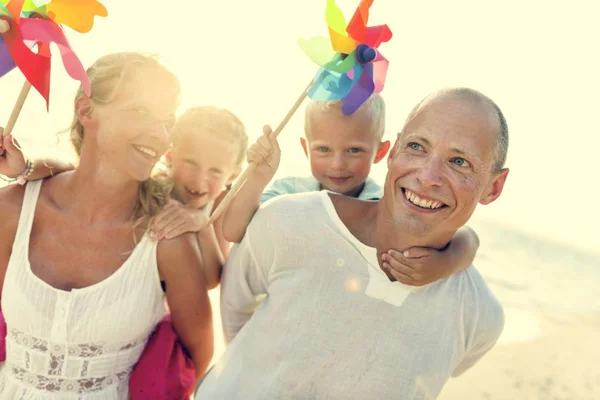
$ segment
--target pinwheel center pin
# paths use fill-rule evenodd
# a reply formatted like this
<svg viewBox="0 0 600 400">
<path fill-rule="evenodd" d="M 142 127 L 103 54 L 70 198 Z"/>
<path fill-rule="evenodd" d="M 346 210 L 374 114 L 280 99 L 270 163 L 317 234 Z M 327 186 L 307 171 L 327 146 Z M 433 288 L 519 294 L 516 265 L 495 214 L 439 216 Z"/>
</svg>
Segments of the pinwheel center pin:
<svg viewBox="0 0 600 400">
<path fill-rule="evenodd" d="M 377 50 L 365 44 L 360 44 L 355 51 L 355 55 L 356 59 L 359 64 L 363 65 L 367 64 L 371 62 L 375 59 L 377 55 Z"/>
</svg>

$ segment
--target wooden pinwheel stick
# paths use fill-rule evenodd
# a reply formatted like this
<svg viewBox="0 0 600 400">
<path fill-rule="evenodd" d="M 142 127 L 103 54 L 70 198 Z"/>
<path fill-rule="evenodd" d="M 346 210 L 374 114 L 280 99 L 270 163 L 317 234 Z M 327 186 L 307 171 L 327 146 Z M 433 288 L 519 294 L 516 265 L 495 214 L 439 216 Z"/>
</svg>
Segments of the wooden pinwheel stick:
<svg viewBox="0 0 600 400">
<path fill-rule="evenodd" d="M 25 101 L 28 95 L 31 88 L 31 84 L 26 80 L 21 90 L 20 94 L 9 118 L 9 120 L 4 130 L 4 134 L 6 135 L 11 133 L 22 109 Z M 10 28 L 9 22 L 0 19 L 0 34 L 8 32 Z M 0 140 L 4 137 L 0 134 Z"/>
<path fill-rule="evenodd" d="M 252 162 L 238 178 L 227 194 L 210 216 L 207 226 L 210 226 L 223 212 L 228 206 L 233 198 L 241 188 L 246 181 L 249 173 L 255 168 L 255 164 Z M 313 82 L 312 79 L 310 83 L 298 98 L 274 132 L 274 136 L 278 136 L 307 96 L 308 89 L 309 89 Z"/>
</svg>

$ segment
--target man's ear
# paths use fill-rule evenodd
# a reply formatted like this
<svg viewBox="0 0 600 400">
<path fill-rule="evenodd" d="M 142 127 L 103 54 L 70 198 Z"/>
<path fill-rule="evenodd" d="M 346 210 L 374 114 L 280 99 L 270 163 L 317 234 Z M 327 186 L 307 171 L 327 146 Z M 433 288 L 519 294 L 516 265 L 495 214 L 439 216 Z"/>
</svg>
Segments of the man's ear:
<svg viewBox="0 0 600 400">
<path fill-rule="evenodd" d="M 503 190 L 507 176 L 508 176 L 509 170 L 508 168 L 506 168 L 497 173 L 487 187 L 486 192 L 482 199 L 480 201 L 481 204 L 486 205 L 491 203 L 497 199 L 501 194 Z"/>
<path fill-rule="evenodd" d="M 388 168 L 390 167 L 393 160 L 398 150 L 399 144 L 399 140 L 396 140 L 396 141 L 394 145 L 389 152 L 389 155 L 387 160 L 387 164 Z"/>
<path fill-rule="evenodd" d="M 377 151 L 375 157 L 374 162 L 375 164 L 379 162 L 385 157 L 388 152 L 390 148 L 390 142 L 389 140 L 380 143 Z"/>
<path fill-rule="evenodd" d="M 300 140 L 302 147 L 307 158 L 309 157 L 308 146 L 306 139 L 303 137 L 301 137 Z"/>
</svg>

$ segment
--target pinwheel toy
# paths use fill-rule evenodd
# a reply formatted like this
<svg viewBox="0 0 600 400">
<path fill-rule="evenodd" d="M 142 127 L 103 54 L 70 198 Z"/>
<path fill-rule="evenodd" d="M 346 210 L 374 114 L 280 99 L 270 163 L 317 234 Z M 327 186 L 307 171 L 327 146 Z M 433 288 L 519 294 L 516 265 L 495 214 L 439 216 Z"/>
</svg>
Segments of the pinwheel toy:
<svg viewBox="0 0 600 400">
<path fill-rule="evenodd" d="M 24 74 L 26 80 L 5 130 L 5 134 L 10 133 L 22 108 L 24 102 L 32 86 L 46 99 L 46 106 L 49 110 L 51 53 L 49 44 L 53 43 L 58 46 L 65 69 L 72 78 L 80 81 L 86 94 L 90 96 L 90 85 L 85 69 L 73 51 L 61 27 L 65 25 L 81 33 L 89 32 L 92 28 L 95 16 L 107 16 L 107 11 L 103 5 L 96 0 L 0 0 L 0 78 L 16 67 Z M 31 50 L 35 45 L 37 52 Z"/>
<path fill-rule="evenodd" d="M 361 0 L 358 7 L 348 25 L 346 27 L 344 16 L 333 0 L 327 0 L 326 11 L 326 20 L 329 32 L 329 39 L 320 37 L 299 40 L 298 44 L 311 60 L 321 67 L 307 88 L 299 97 L 286 116 L 274 132 L 275 137 L 279 134 L 307 96 L 314 100 L 342 100 L 342 112 L 346 115 L 351 115 L 374 93 L 382 92 L 389 63 L 377 49 L 381 43 L 389 41 L 393 35 L 387 25 L 368 27 L 369 10 L 374 0 Z M 212 214 L 208 222 L 209 226 L 219 217 L 245 182 L 249 173 L 255 167 L 252 163 L 240 176 Z"/>
<path fill-rule="evenodd" d="M 347 27 L 343 14 L 333 0 L 327 0 L 326 19 L 329 31 L 329 38 L 315 38 L 307 40 L 300 40 L 299 44 L 309 58 L 322 67 L 315 78 L 313 84 L 308 91 L 308 96 L 315 100 L 342 100 L 342 110 L 345 115 L 351 115 L 374 93 L 382 92 L 389 62 L 378 50 L 379 45 L 390 40 L 393 34 L 387 25 L 368 27 L 369 10 L 374 0 L 362 0 Z"/>
</svg>

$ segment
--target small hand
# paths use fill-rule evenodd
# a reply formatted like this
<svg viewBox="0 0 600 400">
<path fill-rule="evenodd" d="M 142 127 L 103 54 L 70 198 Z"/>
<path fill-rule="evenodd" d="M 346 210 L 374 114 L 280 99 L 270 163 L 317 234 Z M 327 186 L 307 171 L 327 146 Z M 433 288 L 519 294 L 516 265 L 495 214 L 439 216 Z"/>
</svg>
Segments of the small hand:
<svg viewBox="0 0 600 400">
<path fill-rule="evenodd" d="M 0 127 L 0 135 L 2 139 L 0 142 L 0 174 L 11 178 L 15 178 L 21 174 L 26 169 L 26 161 L 24 155 L 20 149 L 17 141 L 10 134 L 3 136 L 3 128 Z"/>
<path fill-rule="evenodd" d="M 170 200 L 164 208 L 154 219 L 151 226 L 152 235 L 155 239 L 160 240 L 164 238 L 171 239 L 187 232 L 198 232 L 207 226 L 208 216 L 205 210 L 194 209 L 186 206 L 174 200 Z M 211 208 L 207 206 L 206 209 Z"/>
<path fill-rule="evenodd" d="M 281 153 L 277 139 L 270 126 L 266 125 L 263 128 L 263 135 L 258 138 L 257 142 L 250 146 L 247 153 L 247 157 L 248 163 L 254 163 L 255 167 L 253 172 L 254 176 L 259 178 L 266 183 L 270 181 L 276 172 L 280 162 Z"/>
<path fill-rule="evenodd" d="M 447 267 L 442 251 L 429 248 L 418 247 L 414 247 L 402 252 L 391 250 L 381 255 L 383 269 L 395 278 L 397 281 L 407 285 L 416 286 L 422 286 L 436 281 L 445 278 L 450 275 L 453 271 Z"/>
</svg>

